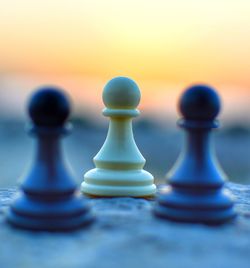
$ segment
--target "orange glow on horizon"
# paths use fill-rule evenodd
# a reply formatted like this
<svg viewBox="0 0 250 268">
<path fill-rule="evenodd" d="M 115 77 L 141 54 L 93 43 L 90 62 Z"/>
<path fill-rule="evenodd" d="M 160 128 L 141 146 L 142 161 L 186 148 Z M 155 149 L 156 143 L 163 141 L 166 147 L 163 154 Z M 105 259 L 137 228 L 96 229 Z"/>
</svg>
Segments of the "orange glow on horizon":
<svg viewBox="0 0 250 268">
<path fill-rule="evenodd" d="M 80 110 L 83 103 L 94 103 L 101 108 L 101 91 L 108 79 L 117 76 L 128 76 L 135 80 L 141 88 L 143 95 L 142 109 L 150 111 L 167 106 L 175 111 L 175 102 L 182 89 L 196 82 L 208 83 L 218 89 L 223 97 L 230 106 L 234 103 L 239 106 L 247 107 L 247 101 L 250 97 L 250 48 L 250 2 L 246 0 L 232 1 L 228 0 L 214 0 L 208 1 L 192 0 L 188 1 L 182 0 L 171 1 L 159 0 L 152 1 L 138 0 L 108 0 L 104 1 L 92 0 L 45 0 L 41 1 L 25 0 L 9 0 L 1 4 L 0 15 L 0 33 L 1 37 L 0 52 L 0 80 L 8 91 L 18 87 L 23 92 L 31 86 L 36 86 L 40 83 L 47 83 L 58 84 L 65 88 L 69 87 L 70 94 L 78 101 L 77 105 Z M 28 79 L 22 81 L 21 76 Z M 100 96 L 97 101 L 97 92 Z M 11 81 L 15 78 L 16 82 Z"/>
</svg>

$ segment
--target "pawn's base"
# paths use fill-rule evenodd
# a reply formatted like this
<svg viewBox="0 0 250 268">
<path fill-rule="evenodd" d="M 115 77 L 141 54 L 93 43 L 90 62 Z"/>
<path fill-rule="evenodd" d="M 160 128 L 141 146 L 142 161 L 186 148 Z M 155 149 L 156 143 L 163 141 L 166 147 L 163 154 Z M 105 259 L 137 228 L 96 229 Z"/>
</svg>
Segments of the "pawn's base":
<svg viewBox="0 0 250 268">
<path fill-rule="evenodd" d="M 139 197 L 147 197 L 154 196 L 156 192 L 156 187 L 153 182 L 154 180 L 151 174 L 144 170 L 110 170 L 100 169 L 96 168 L 91 170 L 84 175 L 84 181 L 81 186 L 81 191 L 85 194 L 93 196 L 116 197 L 114 196 Z"/>
<path fill-rule="evenodd" d="M 233 207 L 233 203 L 229 193 L 225 190 L 218 189 L 216 190 L 197 191 L 185 190 L 179 190 L 173 189 L 169 186 L 165 188 L 165 193 L 161 194 L 159 198 L 156 206 L 154 210 L 154 214 L 159 217 L 162 218 L 178 222 L 195 223 L 202 223 L 212 225 L 222 224 L 231 220 L 235 218 L 236 214 Z"/>
<path fill-rule="evenodd" d="M 89 211 L 89 208 L 82 199 L 82 198 L 74 196 L 69 199 L 52 201 L 48 201 L 36 199 L 31 198 L 21 193 L 20 195 L 15 201 L 10 208 L 7 213 L 7 221 L 12 225 L 16 227 L 30 230 L 39 231 L 55 231 L 53 232 L 68 231 L 80 228 L 89 224 L 93 222 L 93 217 Z"/>
<path fill-rule="evenodd" d="M 104 186 L 97 185 L 99 186 L 93 185 L 88 184 L 84 182 L 83 181 L 81 188 L 83 193 L 94 197 L 98 196 L 99 197 L 147 197 L 151 197 L 155 195 L 155 187 L 151 186 L 141 187 L 118 186 L 110 186 L 102 185 Z"/>
</svg>

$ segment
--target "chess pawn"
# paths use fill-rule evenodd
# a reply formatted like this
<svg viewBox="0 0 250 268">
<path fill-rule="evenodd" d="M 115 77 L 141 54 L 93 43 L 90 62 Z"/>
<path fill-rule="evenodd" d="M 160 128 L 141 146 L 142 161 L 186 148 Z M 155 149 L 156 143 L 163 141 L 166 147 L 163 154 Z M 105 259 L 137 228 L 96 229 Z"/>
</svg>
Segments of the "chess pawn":
<svg viewBox="0 0 250 268">
<path fill-rule="evenodd" d="M 132 118 L 138 116 L 140 112 L 136 109 L 140 100 L 140 90 L 134 81 L 125 77 L 116 77 L 108 82 L 103 91 L 103 100 L 106 107 L 103 111 L 104 116 L 110 117 L 110 122 L 107 137 L 104 144 L 98 154 L 94 157 L 94 161 L 96 168 L 89 171 L 84 175 L 84 181 L 81 188 L 83 193 L 96 196 L 120 196 L 143 197 L 155 195 L 156 187 L 153 182 L 154 178 L 150 173 L 144 170 L 145 160 L 137 147 L 133 136 L 132 125 Z"/>
<path fill-rule="evenodd" d="M 70 112 L 70 107 L 69 102 L 65 95 L 60 91 L 56 89 L 47 87 L 37 91 L 31 98 L 28 109 L 29 114 L 33 122 L 30 132 L 37 140 L 37 144 L 34 162 L 31 169 L 21 185 L 21 189 L 13 203 L 11 205 L 7 215 L 8 222 L 17 227 L 26 229 L 46 231 L 64 231 L 81 227 L 90 223 L 92 219 L 89 209 L 81 195 L 76 195 L 76 185 L 71 176 L 65 164 L 60 145 L 60 137 L 68 132 L 68 128 L 65 126 L 65 122 Z"/>
<path fill-rule="evenodd" d="M 202 85 L 198 85 L 192 87 L 185 91 L 180 100 L 179 109 L 184 118 L 179 120 L 178 125 L 185 130 L 186 134 L 185 144 L 179 159 L 176 164 L 167 176 L 169 184 L 160 195 L 154 211 L 157 216 L 175 221 L 212 224 L 218 224 L 223 223 L 234 218 L 235 214 L 233 207 L 233 202 L 228 191 L 223 188 L 225 176 L 216 162 L 211 144 L 210 135 L 211 129 L 218 128 L 218 123 L 215 119 L 219 112 L 221 106 L 219 97 L 213 89 Z"/>
</svg>

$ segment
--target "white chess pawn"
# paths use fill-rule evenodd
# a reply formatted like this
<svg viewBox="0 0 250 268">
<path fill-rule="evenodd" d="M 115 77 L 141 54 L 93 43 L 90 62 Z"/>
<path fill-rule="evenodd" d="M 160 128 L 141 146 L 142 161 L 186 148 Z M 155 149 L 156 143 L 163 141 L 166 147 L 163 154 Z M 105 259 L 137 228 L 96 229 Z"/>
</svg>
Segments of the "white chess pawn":
<svg viewBox="0 0 250 268">
<path fill-rule="evenodd" d="M 140 101 L 140 90 L 134 81 L 125 77 L 116 77 L 108 82 L 103 91 L 103 101 L 106 107 L 103 111 L 103 115 L 110 117 L 110 123 L 107 137 L 104 144 L 98 154 L 94 157 L 94 161 L 96 168 L 89 171 L 84 175 L 84 181 L 81 187 L 82 192 L 90 195 L 99 196 L 122 196 L 143 197 L 155 195 L 156 189 L 153 176 L 148 172 L 144 170 L 145 160 L 138 149 L 133 136 L 132 123 L 132 118 L 137 116 L 141 113 L 136 109 Z"/>
</svg>

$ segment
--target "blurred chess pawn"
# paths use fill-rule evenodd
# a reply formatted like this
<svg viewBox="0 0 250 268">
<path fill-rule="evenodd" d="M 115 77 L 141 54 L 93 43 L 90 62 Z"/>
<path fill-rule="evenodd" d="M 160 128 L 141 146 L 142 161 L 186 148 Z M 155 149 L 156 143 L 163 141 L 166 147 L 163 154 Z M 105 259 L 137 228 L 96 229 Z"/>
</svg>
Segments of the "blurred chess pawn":
<svg viewBox="0 0 250 268">
<path fill-rule="evenodd" d="M 144 197 L 155 195 L 156 188 L 153 176 L 148 172 L 144 170 L 145 160 L 138 149 L 133 136 L 132 125 L 132 118 L 138 116 L 139 112 L 136 108 L 140 101 L 140 90 L 134 81 L 125 77 L 116 77 L 108 82 L 103 91 L 103 100 L 106 107 L 103 111 L 104 116 L 110 117 L 110 123 L 107 137 L 104 144 L 98 154 L 94 157 L 94 161 L 96 168 L 89 171 L 84 175 L 84 181 L 81 188 L 83 193 L 96 196 L 121 196 Z"/>
<path fill-rule="evenodd" d="M 54 88 L 47 87 L 39 90 L 33 94 L 29 103 L 28 110 L 30 116 L 33 123 L 30 132 L 37 140 L 37 144 L 35 156 L 32 167 L 22 183 L 21 188 L 16 198 L 12 204 L 8 212 L 7 217 L 8 222 L 17 227 L 34 230 L 51 231 L 65 231 L 81 227 L 90 223 L 93 219 L 88 207 L 81 195 L 76 195 L 76 185 L 71 176 L 66 165 L 61 151 L 60 140 L 61 136 L 67 133 L 68 129 L 65 122 L 69 115 L 70 111 L 70 105 L 68 99 L 61 91 Z"/>
<path fill-rule="evenodd" d="M 210 139 L 211 129 L 218 127 L 218 123 L 215 119 L 220 110 L 221 103 L 218 95 L 213 89 L 203 85 L 198 85 L 187 89 L 181 97 L 179 104 L 179 108 L 183 118 L 178 121 L 178 125 L 185 130 L 186 134 L 185 144 L 181 154 L 176 164 L 167 176 L 168 181 L 170 185 L 166 187 L 164 191 L 160 196 L 154 211 L 156 216 L 176 221 L 213 224 L 219 224 L 225 222 L 234 218 L 235 214 L 233 207 L 233 202 L 228 191 L 223 188 L 225 176 L 219 167 L 216 161 Z"/>
</svg>

